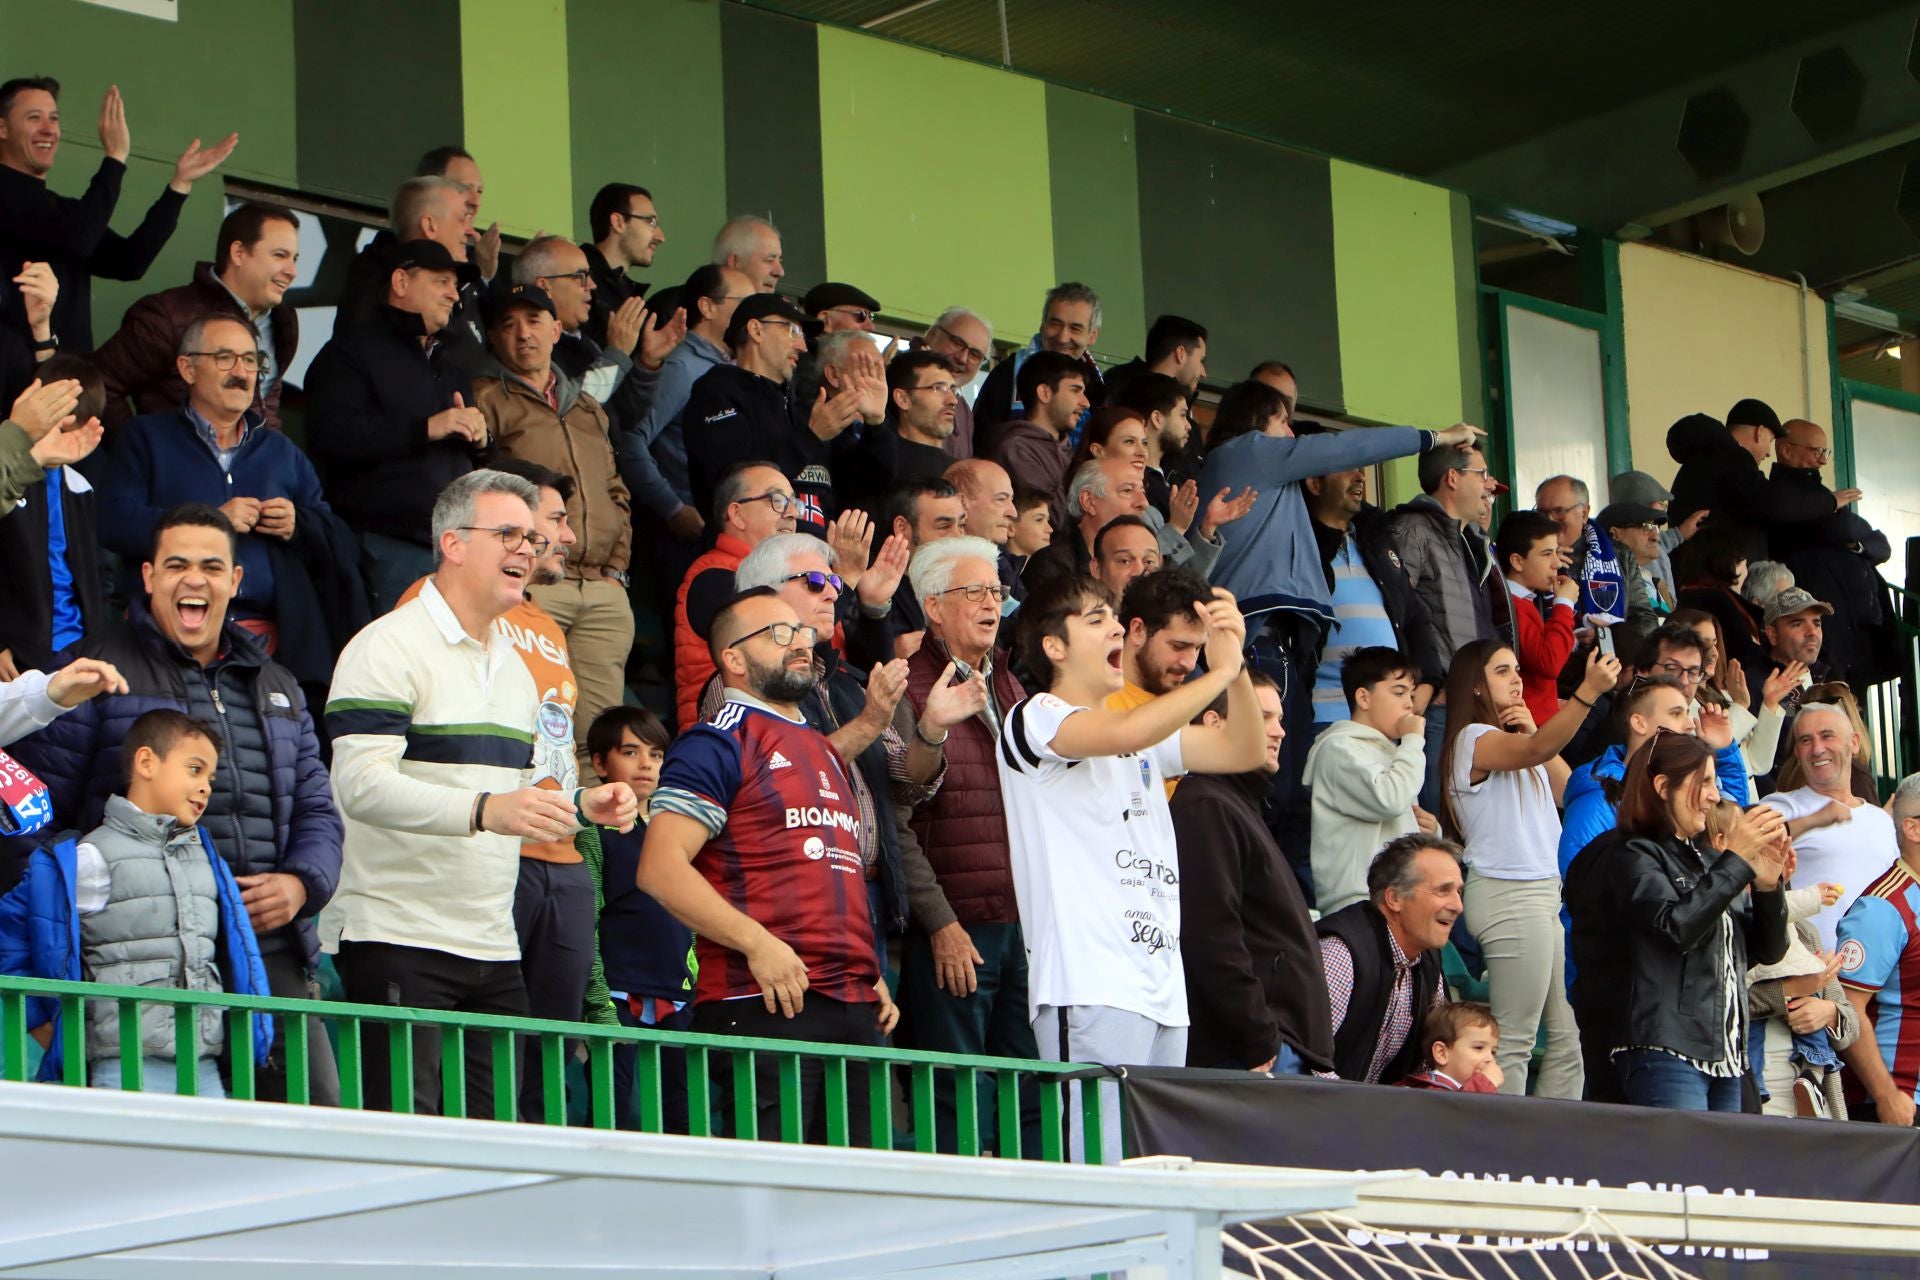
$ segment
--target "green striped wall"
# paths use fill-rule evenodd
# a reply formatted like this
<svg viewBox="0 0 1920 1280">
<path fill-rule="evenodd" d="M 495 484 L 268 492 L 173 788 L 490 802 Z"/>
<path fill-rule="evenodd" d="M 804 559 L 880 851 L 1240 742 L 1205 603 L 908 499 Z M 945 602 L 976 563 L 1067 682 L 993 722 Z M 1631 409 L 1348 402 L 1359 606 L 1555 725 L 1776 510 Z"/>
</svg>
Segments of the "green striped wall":
<svg viewBox="0 0 1920 1280">
<path fill-rule="evenodd" d="M 1104 295 L 1098 354 L 1120 361 L 1138 353 L 1153 315 L 1177 311 L 1210 326 L 1212 379 L 1232 381 L 1261 359 L 1283 358 L 1296 368 L 1308 407 L 1371 420 L 1446 425 L 1479 400 L 1472 320 L 1474 260 L 1461 196 L 900 44 L 709 0 L 191 0 L 173 25 L 73 0 L 0 0 L 0 46 L 33 50 L 32 66 L 67 82 L 67 156 L 55 171 L 55 188 L 77 192 L 93 169 L 93 116 L 110 67 L 127 93 L 136 154 L 119 222 L 135 221 L 187 137 L 241 129 L 231 176 L 379 207 L 427 147 L 460 140 L 479 156 L 489 187 L 483 217 L 522 237 L 540 229 L 584 236 L 590 196 L 606 180 L 634 181 L 653 189 L 667 239 L 648 277 L 670 285 L 708 257 L 713 233 L 729 214 L 760 213 L 782 226 L 790 292 L 832 277 L 875 293 L 890 316 L 919 323 L 958 302 L 989 315 L 1001 339 L 1023 342 L 1035 329 L 1042 292 L 1059 279 L 1083 279 Z M 103 329 L 138 292 L 181 279 L 211 248 L 220 192 L 205 183 L 147 283 L 97 286 Z"/>
</svg>

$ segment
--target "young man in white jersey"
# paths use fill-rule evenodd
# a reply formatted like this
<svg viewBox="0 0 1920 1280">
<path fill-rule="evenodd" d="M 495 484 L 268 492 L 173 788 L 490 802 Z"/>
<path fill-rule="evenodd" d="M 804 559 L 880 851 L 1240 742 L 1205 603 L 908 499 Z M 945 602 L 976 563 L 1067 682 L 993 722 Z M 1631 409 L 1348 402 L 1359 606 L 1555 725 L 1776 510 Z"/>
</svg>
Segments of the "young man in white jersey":
<svg viewBox="0 0 1920 1280">
<path fill-rule="evenodd" d="M 1204 609 L 1206 671 L 1144 705 L 1123 712 L 1106 709 L 1106 698 L 1122 687 L 1125 636 L 1111 591 L 1095 579 L 1072 576 L 1031 595 L 1020 613 L 1022 659 L 1048 691 L 1020 701 L 1007 714 L 1000 741 L 1000 782 L 1010 840 L 1014 881 L 1030 968 L 1029 1005 L 1040 1055 L 1047 1060 L 1159 1066 L 1184 1066 L 1188 1015 L 1179 947 L 1179 864 L 1163 782 L 1186 773 L 1242 773 L 1261 766 L 1265 754 L 1258 701 L 1243 666 L 1246 626 L 1231 594 L 1219 588 Z M 1102 1159 L 1119 1160 L 1117 1089 L 1103 1088 Z M 1202 728 L 1188 723 L 1224 692 L 1228 698 L 1227 726 Z M 1072 1145 L 1076 1160 L 1084 1153 L 1077 1135 Z"/>
</svg>

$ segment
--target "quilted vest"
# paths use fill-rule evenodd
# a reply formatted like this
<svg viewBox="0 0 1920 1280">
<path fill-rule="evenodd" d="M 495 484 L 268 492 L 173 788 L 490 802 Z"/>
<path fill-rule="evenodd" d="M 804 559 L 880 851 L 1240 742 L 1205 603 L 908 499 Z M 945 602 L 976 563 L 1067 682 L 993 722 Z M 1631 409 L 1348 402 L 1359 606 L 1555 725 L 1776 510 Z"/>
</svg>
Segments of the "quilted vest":
<svg viewBox="0 0 1920 1280">
<path fill-rule="evenodd" d="M 699 705 L 701 694 L 715 670 L 706 641 L 694 632 L 687 615 L 687 597 L 690 584 L 701 574 L 715 568 L 732 573 L 751 549 L 746 543 L 728 533 L 720 533 L 715 546 L 696 559 L 676 590 L 673 635 L 676 688 L 677 728 L 682 731 L 700 722 Z"/>
<path fill-rule="evenodd" d="M 220 928 L 220 908 L 215 875 L 198 828 L 179 828 L 171 817 L 145 813 L 118 795 L 109 800 L 103 824 L 86 838 L 104 858 L 112 878 L 106 907 L 81 918 L 82 971 L 88 980 L 111 985 L 219 992 L 224 988 L 216 960 Z M 87 1057 L 89 1062 L 118 1056 L 118 1005 L 113 1001 L 97 1000 L 87 1003 Z M 172 1008 L 146 1003 L 139 1011 L 142 1056 L 172 1060 L 176 1056 Z M 224 1015 L 217 1008 L 203 1007 L 180 1016 L 198 1015 L 199 1057 L 218 1055 L 224 1040 Z"/>
<path fill-rule="evenodd" d="M 995 713 L 993 708 L 953 728 L 945 744 L 946 775 L 932 801 L 915 809 L 910 824 L 960 924 L 1018 922 L 1018 910 L 1011 871 L 1009 839 L 998 778 L 996 736 L 987 718 Z M 950 658 L 945 646 L 930 635 L 909 662 L 907 696 L 917 718 Z M 1002 715 L 1026 694 L 997 651 L 990 679 L 994 703 Z"/>
</svg>

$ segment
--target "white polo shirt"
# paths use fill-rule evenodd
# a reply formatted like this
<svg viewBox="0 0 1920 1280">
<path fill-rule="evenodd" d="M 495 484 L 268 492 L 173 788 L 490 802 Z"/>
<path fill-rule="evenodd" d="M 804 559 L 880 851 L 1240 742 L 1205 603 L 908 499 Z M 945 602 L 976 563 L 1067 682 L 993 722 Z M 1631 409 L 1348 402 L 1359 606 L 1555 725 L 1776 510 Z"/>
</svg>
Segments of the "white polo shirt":
<svg viewBox="0 0 1920 1280">
<path fill-rule="evenodd" d="M 1141 754 L 1070 760 L 1053 751 L 1052 743 L 1063 721 L 1083 708 L 1047 693 L 1021 700 L 1006 715 L 1000 742 L 1000 783 L 1010 841 L 1012 870 L 1029 968 L 1029 1017 L 1043 1006 L 1105 1006 L 1133 1012 L 1169 1027 L 1186 1027 L 1189 1017 L 1179 946 L 1180 919 L 1178 858 L 1164 783 L 1185 773 L 1178 733 Z"/>
</svg>

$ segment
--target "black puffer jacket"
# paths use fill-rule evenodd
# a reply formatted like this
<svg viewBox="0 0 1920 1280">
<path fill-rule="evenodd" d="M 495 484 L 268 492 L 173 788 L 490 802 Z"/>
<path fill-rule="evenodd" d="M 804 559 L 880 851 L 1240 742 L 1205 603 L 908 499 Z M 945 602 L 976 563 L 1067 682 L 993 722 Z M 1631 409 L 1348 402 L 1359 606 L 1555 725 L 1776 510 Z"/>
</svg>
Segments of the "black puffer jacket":
<svg viewBox="0 0 1920 1280">
<path fill-rule="evenodd" d="M 1725 1036 L 1715 1017 L 1724 1006 L 1718 989 L 1719 959 L 1715 949 L 1720 918 L 1733 916 L 1733 980 L 1743 986 L 1748 965 L 1776 963 L 1785 952 L 1787 915 L 1782 889 L 1746 891 L 1755 879 L 1751 865 L 1731 851 L 1706 858 L 1678 838 L 1658 840 L 1617 829 L 1592 842 L 1569 867 L 1563 896 L 1571 921 L 1571 953 L 1577 974 L 1571 998 L 1585 1038 L 1612 1048 L 1660 1047 L 1699 1061 L 1719 1061 Z"/>
<path fill-rule="evenodd" d="M 1835 512 L 1832 493 L 1771 481 L 1721 422 L 1703 413 L 1680 418 L 1667 432 L 1668 454 L 1681 466 L 1672 485 L 1673 499 L 1669 506 L 1669 520 L 1676 525 L 1703 508 L 1709 511 L 1706 527 L 1732 529 L 1741 537 L 1743 553 L 1750 561 L 1765 558 L 1769 552 L 1769 528 L 1779 524 L 1815 520 Z"/>
<path fill-rule="evenodd" d="M 1444 649 L 1427 604 L 1415 590 L 1395 543 L 1386 513 L 1369 504 L 1353 517 L 1352 531 L 1367 572 L 1381 593 L 1386 613 L 1395 633 L 1398 648 L 1417 663 L 1423 680 L 1438 687 L 1444 686 L 1452 654 Z M 1342 531 L 1314 520 L 1313 525 L 1330 594 L 1334 585 L 1333 560 L 1344 540 Z"/>
</svg>

